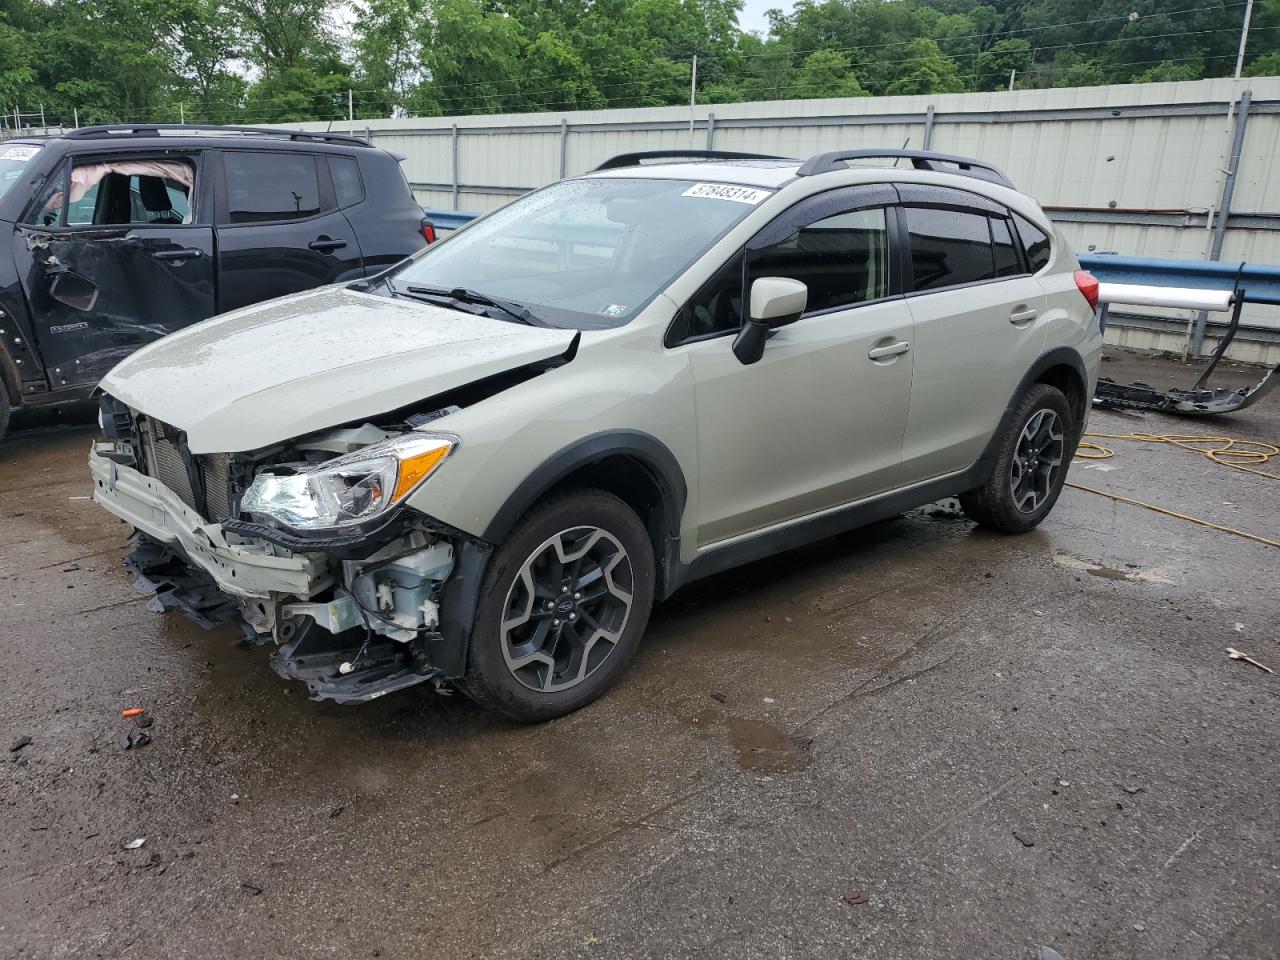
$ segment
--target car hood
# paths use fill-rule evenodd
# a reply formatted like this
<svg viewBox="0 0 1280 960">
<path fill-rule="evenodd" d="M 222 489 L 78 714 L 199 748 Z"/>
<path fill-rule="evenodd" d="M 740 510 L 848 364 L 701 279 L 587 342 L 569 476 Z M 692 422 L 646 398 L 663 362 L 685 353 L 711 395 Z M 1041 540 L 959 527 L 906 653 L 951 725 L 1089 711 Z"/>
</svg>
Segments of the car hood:
<svg viewBox="0 0 1280 960">
<path fill-rule="evenodd" d="M 116 366 L 102 381 L 102 389 L 134 409 L 186 432 L 191 453 L 236 452 L 256 449 L 332 426 L 383 413 L 490 376 L 566 353 L 577 331 L 536 328 L 429 305 L 331 287 L 250 307 L 187 328 L 141 349 Z"/>
</svg>

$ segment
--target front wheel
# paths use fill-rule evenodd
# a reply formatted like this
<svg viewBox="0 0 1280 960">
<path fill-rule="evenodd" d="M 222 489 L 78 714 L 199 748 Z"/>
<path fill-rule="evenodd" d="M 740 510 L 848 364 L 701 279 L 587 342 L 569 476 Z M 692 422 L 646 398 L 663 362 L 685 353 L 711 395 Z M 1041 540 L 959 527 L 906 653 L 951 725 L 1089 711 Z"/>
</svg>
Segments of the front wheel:
<svg viewBox="0 0 1280 960">
<path fill-rule="evenodd" d="M 967 516 L 982 526 L 1004 532 L 1016 533 L 1028 531 L 1038 525 L 1051 510 L 1061 491 L 1078 436 L 1076 423 L 1070 405 L 1062 392 L 1050 384 L 1036 383 L 1026 392 L 1017 405 L 1001 440 L 993 472 L 985 484 L 960 496 L 961 506 Z"/>
<path fill-rule="evenodd" d="M 596 699 L 615 681 L 634 652 L 647 625 L 654 594 L 654 559 L 650 538 L 639 518 L 623 501 L 604 491 L 586 490 L 552 496 L 534 507 L 496 552 L 482 586 L 462 690 L 480 705 L 522 722 L 540 722 L 568 713 Z"/>
</svg>

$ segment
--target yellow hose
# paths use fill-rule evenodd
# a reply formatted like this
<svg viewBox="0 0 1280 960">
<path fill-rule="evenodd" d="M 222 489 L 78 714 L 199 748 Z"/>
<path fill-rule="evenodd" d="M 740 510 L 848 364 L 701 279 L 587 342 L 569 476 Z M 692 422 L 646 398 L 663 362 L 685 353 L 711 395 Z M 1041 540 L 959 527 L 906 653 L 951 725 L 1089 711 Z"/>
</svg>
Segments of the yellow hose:
<svg viewBox="0 0 1280 960">
<path fill-rule="evenodd" d="M 1163 435 L 1137 433 L 1123 434 L 1087 433 L 1087 437 L 1110 440 L 1167 443 L 1204 456 L 1211 461 L 1269 479 L 1280 480 L 1280 475 L 1257 469 L 1247 464 L 1264 464 L 1280 454 L 1280 447 L 1266 442 L 1223 437 L 1169 434 Z M 1110 498 L 1115 501 L 1138 506 L 1160 513 L 1280 549 L 1280 541 L 1275 540 L 1174 511 L 1149 503 L 1068 481 L 1065 485 L 1071 488 Z M 1081 442 L 1076 454 L 1077 458 L 1089 460 L 1109 459 L 1114 456 L 1114 451 L 1100 444 Z"/>
</svg>

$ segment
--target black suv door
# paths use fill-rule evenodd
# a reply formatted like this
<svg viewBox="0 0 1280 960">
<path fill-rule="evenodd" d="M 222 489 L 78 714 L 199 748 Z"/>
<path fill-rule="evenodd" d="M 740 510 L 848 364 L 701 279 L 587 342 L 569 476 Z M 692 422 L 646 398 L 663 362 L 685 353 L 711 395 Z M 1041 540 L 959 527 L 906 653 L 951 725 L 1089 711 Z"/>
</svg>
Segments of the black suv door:
<svg viewBox="0 0 1280 960">
<path fill-rule="evenodd" d="M 227 311 L 256 302 L 365 275 L 356 234 L 336 204 L 328 168 L 314 151 L 222 150 L 222 185 L 218 199 L 217 236 L 219 252 L 219 311 Z"/>
<path fill-rule="evenodd" d="M 206 176 L 202 155 L 196 152 L 87 154 L 69 157 L 48 180 L 22 223 L 15 226 L 14 254 L 52 390 L 95 382 L 122 358 L 154 339 L 214 314 L 213 231 L 208 222 L 200 223 L 201 192 Z"/>
</svg>

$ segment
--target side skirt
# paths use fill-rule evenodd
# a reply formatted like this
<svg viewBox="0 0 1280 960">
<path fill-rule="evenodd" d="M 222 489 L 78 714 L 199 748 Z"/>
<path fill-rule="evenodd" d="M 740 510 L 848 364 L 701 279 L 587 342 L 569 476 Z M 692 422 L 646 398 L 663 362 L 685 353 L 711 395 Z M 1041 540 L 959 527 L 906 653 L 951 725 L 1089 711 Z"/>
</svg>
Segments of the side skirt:
<svg viewBox="0 0 1280 960">
<path fill-rule="evenodd" d="M 981 485 L 990 473 L 992 461 L 984 457 L 964 472 L 900 491 L 891 492 L 873 500 L 860 502 L 717 548 L 712 549 L 679 568 L 667 595 L 684 584 L 858 528 L 945 497 L 953 496 Z"/>
</svg>

